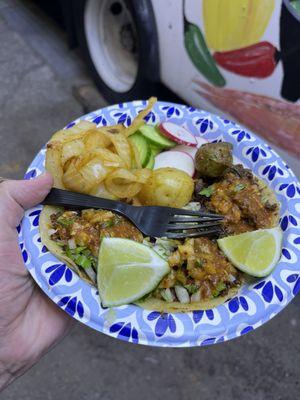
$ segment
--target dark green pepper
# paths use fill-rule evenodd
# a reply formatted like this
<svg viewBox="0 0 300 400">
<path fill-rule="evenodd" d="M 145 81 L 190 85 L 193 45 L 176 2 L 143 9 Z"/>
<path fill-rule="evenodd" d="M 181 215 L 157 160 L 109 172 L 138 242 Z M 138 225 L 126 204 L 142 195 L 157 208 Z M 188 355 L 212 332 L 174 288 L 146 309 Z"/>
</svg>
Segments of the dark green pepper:
<svg viewBox="0 0 300 400">
<path fill-rule="evenodd" d="M 209 81 L 214 85 L 220 87 L 224 86 L 226 82 L 224 78 L 217 67 L 215 61 L 207 47 L 205 40 L 201 31 L 199 27 L 191 23 L 184 19 L 184 40 L 186 49 L 189 56 L 194 65 L 206 78 Z"/>
</svg>

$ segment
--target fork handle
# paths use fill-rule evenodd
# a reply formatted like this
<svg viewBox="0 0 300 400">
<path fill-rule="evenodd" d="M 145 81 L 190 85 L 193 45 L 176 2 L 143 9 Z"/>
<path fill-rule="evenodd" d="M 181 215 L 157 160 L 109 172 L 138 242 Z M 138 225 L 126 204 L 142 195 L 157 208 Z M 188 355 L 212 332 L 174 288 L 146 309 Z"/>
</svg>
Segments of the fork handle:
<svg viewBox="0 0 300 400">
<path fill-rule="evenodd" d="M 69 208 L 83 209 L 90 208 L 106 209 L 125 215 L 127 208 L 132 206 L 123 203 L 108 199 L 101 198 L 93 196 L 77 193 L 72 192 L 65 190 L 54 188 L 52 188 L 42 203 L 44 205 L 50 205 L 61 206 Z"/>
</svg>

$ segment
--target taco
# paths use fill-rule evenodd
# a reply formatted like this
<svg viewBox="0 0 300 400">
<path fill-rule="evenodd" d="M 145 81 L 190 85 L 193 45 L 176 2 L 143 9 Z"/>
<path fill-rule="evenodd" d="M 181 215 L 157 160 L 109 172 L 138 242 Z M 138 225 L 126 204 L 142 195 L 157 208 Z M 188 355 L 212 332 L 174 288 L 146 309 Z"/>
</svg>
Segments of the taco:
<svg viewBox="0 0 300 400">
<path fill-rule="evenodd" d="M 168 258 L 172 271 L 163 279 L 158 288 L 145 299 L 137 303 L 141 307 L 163 311 L 169 311 L 173 310 L 182 311 L 210 308 L 224 302 L 228 298 L 232 297 L 236 292 L 242 281 L 242 276 L 228 261 L 212 240 L 205 238 L 190 239 L 185 241 L 161 239 L 145 240 L 140 232 L 129 222 L 123 218 L 109 211 L 99 210 L 67 211 L 59 207 L 45 206 L 42 211 L 40 217 L 40 230 L 42 242 L 52 254 L 70 267 L 84 280 L 90 284 L 96 286 L 97 255 L 101 244 L 101 237 L 118 237 L 127 238 L 139 242 L 143 242 L 150 246 L 164 257 Z M 186 304 L 180 303 L 180 291 L 185 290 L 191 297 L 194 303 Z M 196 301 L 200 296 L 195 295 L 201 281 L 201 273 L 203 285 L 202 290 L 207 285 L 206 292 L 202 301 Z M 201 270 L 213 273 L 214 286 L 210 287 Z M 187 262 L 191 276 L 187 279 L 184 274 Z M 200 265 L 200 253 L 205 266 Z M 180 266 L 177 258 L 182 258 Z M 171 299 L 167 297 L 168 293 L 172 295 Z M 198 278 L 196 285 L 194 278 Z M 171 304 L 170 300 L 174 300 Z"/>
<path fill-rule="evenodd" d="M 278 225 L 279 219 L 280 204 L 277 199 L 275 193 L 266 184 L 266 183 L 254 175 L 251 170 L 245 168 L 241 165 L 235 165 L 228 169 L 222 178 L 216 180 L 208 186 L 204 186 L 201 191 L 196 193 L 196 199 L 207 209 L 225 216 L 224 224 L 227 235 L 233 234 L 237 234 L 254 230 L 271 228 Z"/>
<path fill-rule="evenodd" d="M 43 244 L 58 258 L 72 268 L 83 279 L 89 283 L 96 286 L 97 257 L 102 237 L 119 237 L 146 243 L 168 260 L 171 271 L 160 283 L 156 289 L 137 303 L 141 307 L 162 312 L 183 312 L 209 309 L 218 305 L 235 296 L 244 280 L 244 275 L 235 268 L 226 258 L 213 239 L 201 237 L 193 239 L 179 240 L 172 240 L 156 238 L 144 238 L 137 228 L 124 218 L 109 211 L 99 210 L 68 211 L 58 207 L 45 206 L 42 211 L 40 218 L 40 231 Z M 199 203 L 191 203 L 201 205 L 207 209 L 223 213 L 225 217 L 222 236 L 263 228 L 271 228 L 278 224 L 279 204 L 273 191 L 264 183 L 244 168 L 235 166 L 235 170 L 228 171 L 224 176 L 213 183 L 214 187 L 210 189 L 211 195 L 207 198 L 207 190 L 212 184 L 204 186 L 200 192 L 205 193 L 197 197 Z M 189 302 L 185 303 L 188 295 Z M 224 209 L 225 202 L 228 209 Z"/>
<path fill-rule="evenodd" d="M 212 240 L 205 238 L 187 239 L 184 245 L 179 245 L 176 250 L 172 252 L 168 259 L 171 266 L 176 266 L 177 270 L 172 269 L 171 273 L 163 280 L 157 289 L 149 296 L 138 303 L 142 308 L 164 312 L 183 312 L 210 309 L 223 303 L 227 300 L 235 296 L 239 288 L 248 277 L 241 273 L 231 264 L 224 257 Z M 275 194 L 263 181 L 258 178 L 249 170 L 238 165 L 227 171 L 223 177 L 208 186 L 204 187 L 201 179 L 202 188 L 196 197 L 206 209 L 225 215 L 223 236 L 261 229 L 272 228 L 278 225 L 280 205 Z M 181 295 L 185 296 L 186 292 L 180 293 L 181 289 L 175 288 L 179 281 L 189 294 L 192 300 L 188 304 L 178 301 Z M 204 265 L 193 268 L 194 260 L 200 259 Z M 201 299 L 199 302 L 199 293 L 197 286 L 201 287 Z M 190 279 L 195 277 L 197 284 Z M 179 267 L 182 262 L 183 269 Z"/>
<path fill-rule="evenodd" d="M 139 230 L 126 219 L 110 211 L 89 209 L 78 211 L 69 211 L 59 207 L 49 206 L 45 206 L 41 212 L 39 226 L 42 242 L 52 254 L 72 268 L 80 277 L 92 285 L 96 285 L 97 258 L 102 237 L 112 237 L 125 238 L 139 242 L 143 242 L 143 237 Z"/>
</svg>

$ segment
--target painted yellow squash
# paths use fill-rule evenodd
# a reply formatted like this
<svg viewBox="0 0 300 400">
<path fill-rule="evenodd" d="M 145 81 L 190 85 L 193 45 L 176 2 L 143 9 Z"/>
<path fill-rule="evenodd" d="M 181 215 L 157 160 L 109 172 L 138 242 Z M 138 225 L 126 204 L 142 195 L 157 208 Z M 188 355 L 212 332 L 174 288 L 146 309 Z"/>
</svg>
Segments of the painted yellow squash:
<svg viewBox="0 0 300 400">
<path fill-rule="evenodd" d="M 216 51 L 228 51 L 244 47 L 259 42 L 266 29 L 274 9 L 275 4 L 275 0 L 203 0 L 203 15 L 206 40 L 210 48 Z"/>
</svg>

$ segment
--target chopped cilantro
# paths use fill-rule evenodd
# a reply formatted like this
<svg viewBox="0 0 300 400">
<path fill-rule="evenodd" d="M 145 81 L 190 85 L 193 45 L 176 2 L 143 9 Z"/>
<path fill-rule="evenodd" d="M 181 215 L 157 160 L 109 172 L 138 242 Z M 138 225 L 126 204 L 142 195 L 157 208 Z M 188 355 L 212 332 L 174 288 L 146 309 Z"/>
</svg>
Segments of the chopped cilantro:
<svg viewBox="0 0 300 400">
<path fill-rule="evenodd" d="M 176 271 L 176 279 L 179 283 L 184 285 L 186 282 L 186 276 L 183 270 L 181 269 L 180 269 Z"/>
<path fill-rule="evenodd" d="M 210 186 L 205 188 L 200 191 L 199 194 L 209 198 L 214 192 L 214 185 L 212 185 Z"/>
<path fill-rule="evenodd" d="M 78 254 L 84 251 L 85 249 L 86 251 L 86 248 L 82 246 L 79 246 L 72 250 L 74 253 Z"/>
<path fill-rule="evenodd" d="M 216 289 L 220 292 L 224 290 L 225 288 L 226 290 L 226 286 L 224 282 L 219 282 L 216 287 Z"/>
<path fill-rule="evenodd" d="M 91 261 L 88 257 L 83 254 L 79 254 L 76 258 L 76 263 L 82 267 L 85 268 L 90 268 L 92 264 Z"/>
<path fill-rule="evenodd" d="M 101 224 L 101 228 L 108 228 L 114 226 L 114 224 L 115 224 L 113 219 L 110 220 Z"/>
<path fill-rule="evenodd" d="M 82 254 L 88 257 L 92 256 L 91 255 L 91 253 L 88 249 L 84 249 L 83 251 L 82 249 Z"/>
<path fill-rule="evenodd" d="M 195 262 L 195 266 L 198 268 L 202 268 L 204 264 L 202 260 L 198 259 L 196 259 Z"/>
<path fill-rule="evenodd" d="M 246 186 L 244 184 L 240 183 L 241 184 L 237 184 L 234 189 L 235 192 L 239 192 L 243 190 L 243 188 L 244 190 Z"/>
<path fill-rule="evenodd" d="M 65 250 L 67 256 L 72 259 L 73 259 L 73 255 L 71 251 L 67 246 Z"/>
<path fill-rule="evenodd" d="M 73 224 L 74 223 L 74 219 L 68 219 L 61 217 L 60 217 L 57 219 L 57 223 L 65 227 L 67 227 Z"/>
<path fill-rule="evenodd" d="M 188 294 L 192 294 L 196 293 L 199 288 L 197 285 L 193 284 L 187 284 L 183 286 L 187 289 L 187 291 L 190 293 Z"/>
<path fill-rule="evenodd" d="M 226 289 L 226 286 L 224 282 L 219 282 L 216 286 L 212 293 L 213 297 L 218 297 L 221 292 L 225 289 Z"/>
<path fill-rule="evenodd" d="M 67 256 L 72 259 L 75 263 L 83 268 L 87 268 L 96 267 L 96 261 L 92 254 L 91 253 L 87 248 L 78 246 L 74 249 L 70 249 L 69 247 L 66 247 L 65 251 Z"/>
</svg>

